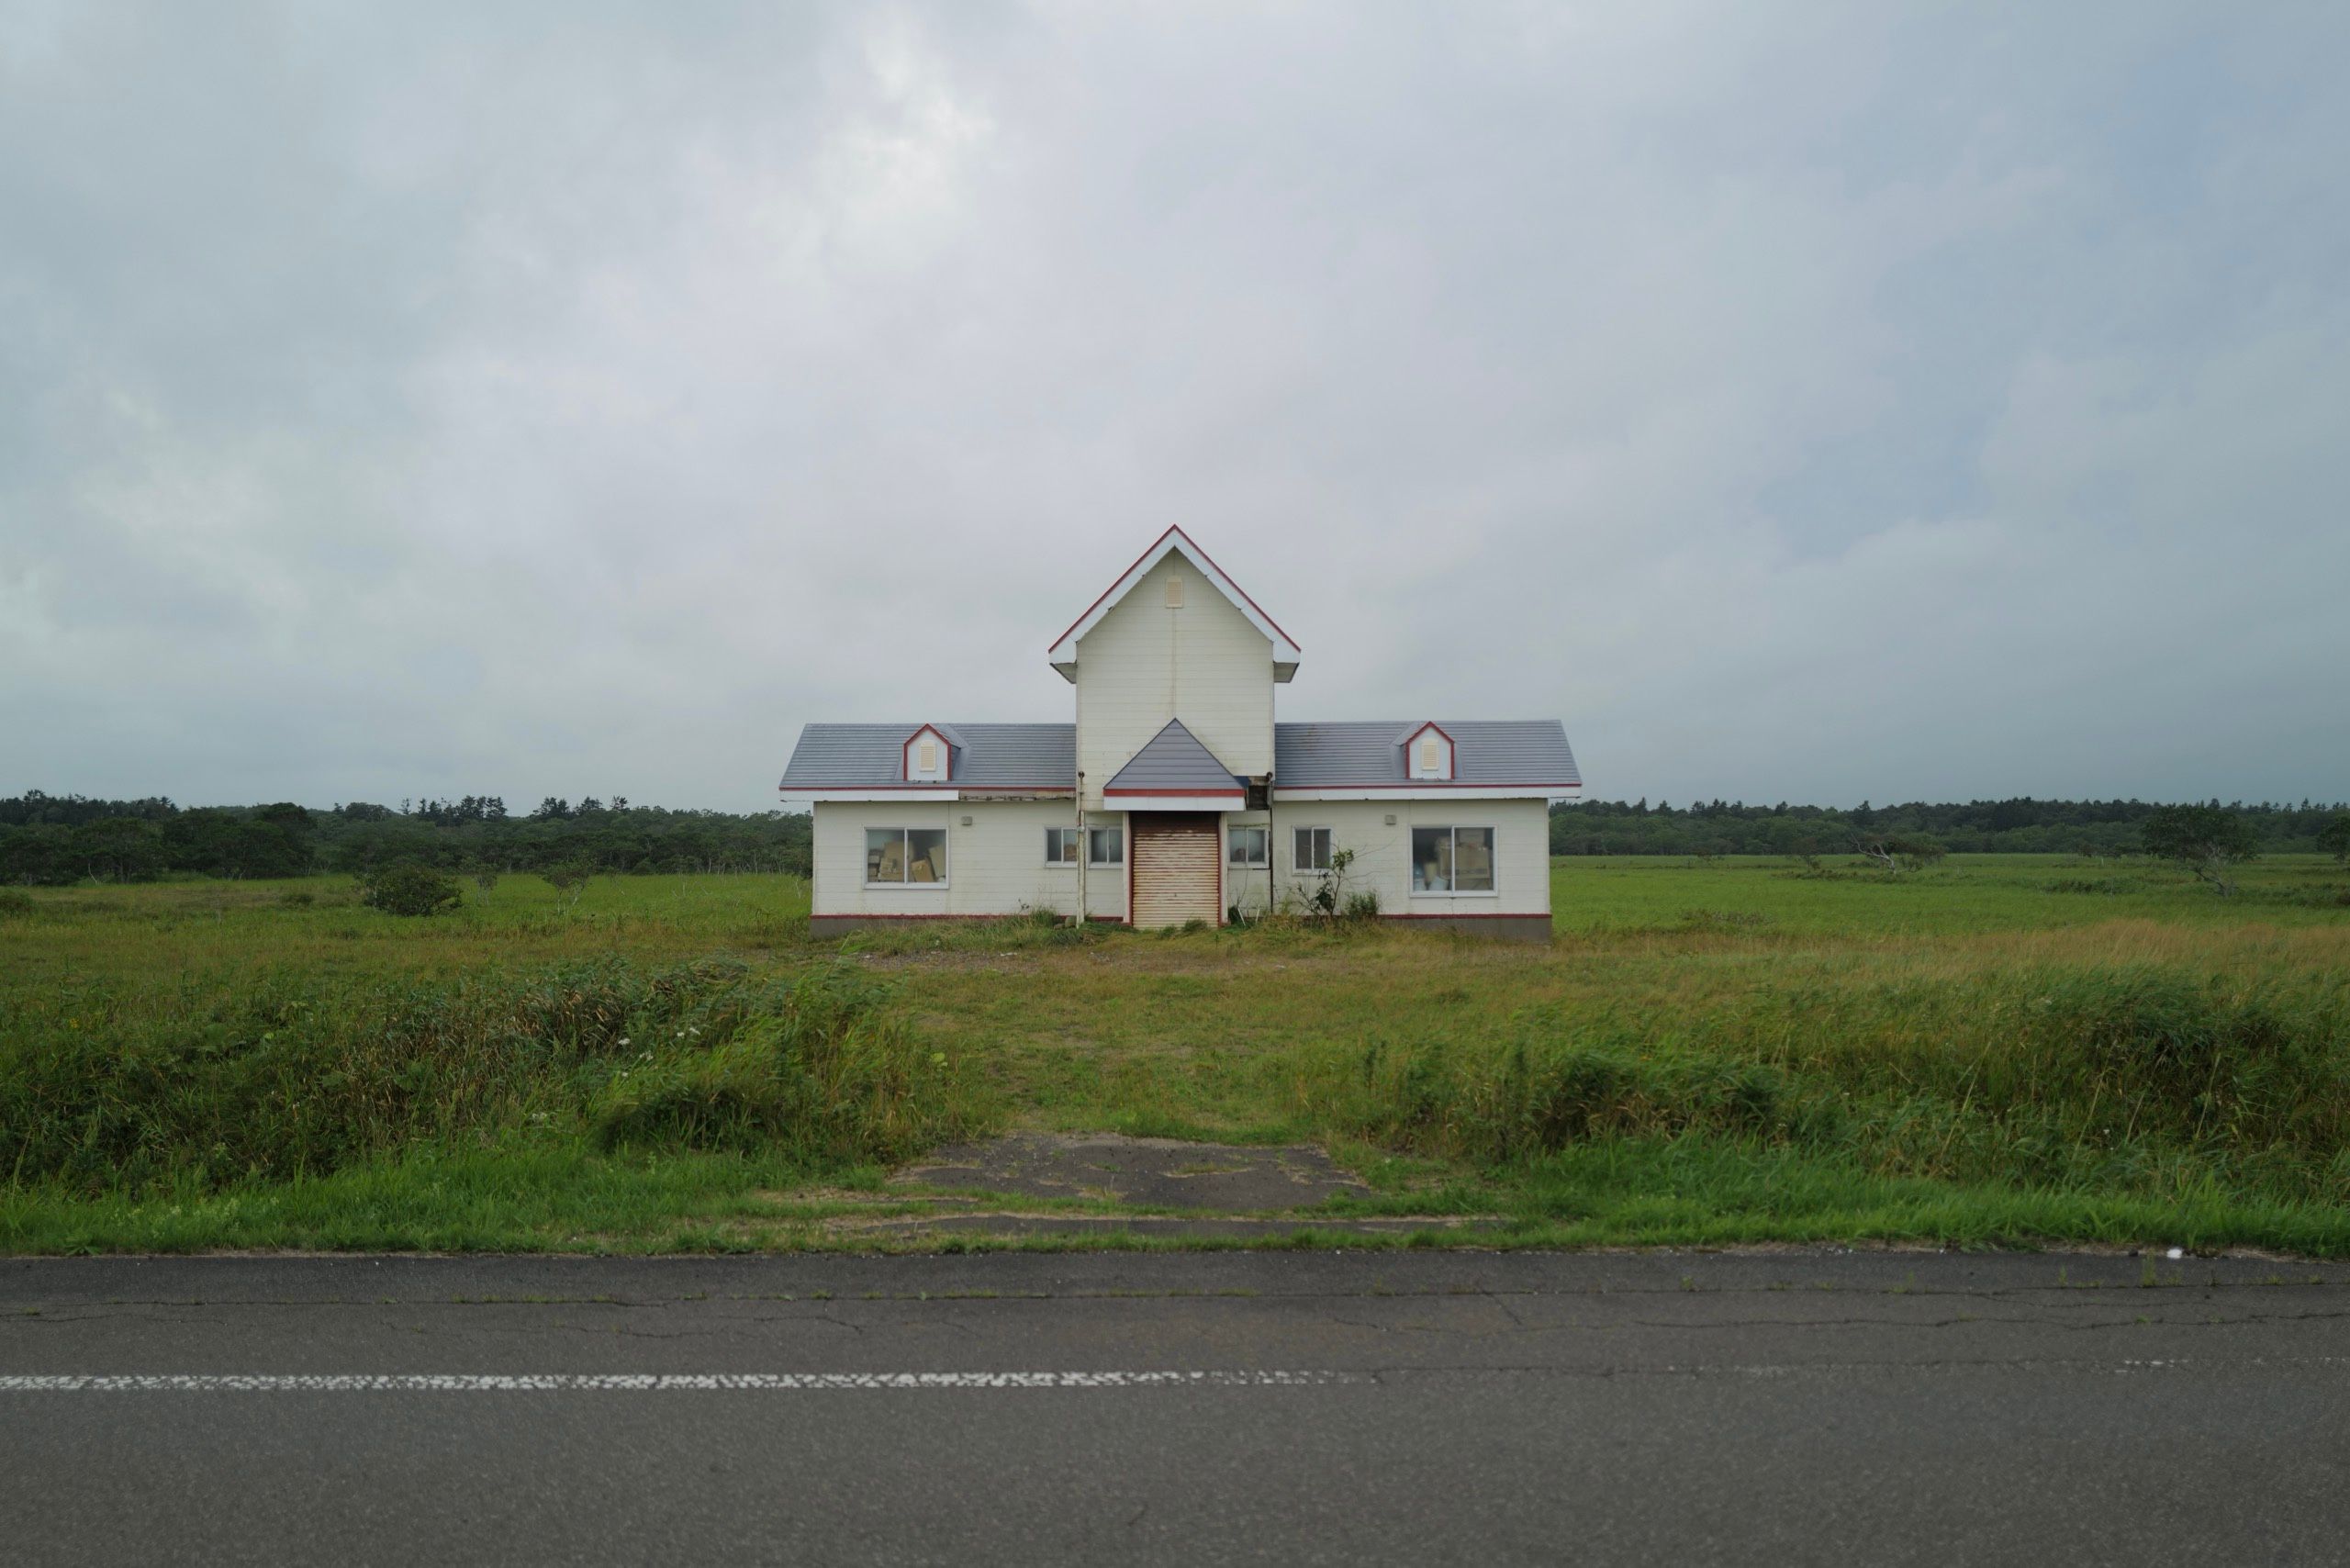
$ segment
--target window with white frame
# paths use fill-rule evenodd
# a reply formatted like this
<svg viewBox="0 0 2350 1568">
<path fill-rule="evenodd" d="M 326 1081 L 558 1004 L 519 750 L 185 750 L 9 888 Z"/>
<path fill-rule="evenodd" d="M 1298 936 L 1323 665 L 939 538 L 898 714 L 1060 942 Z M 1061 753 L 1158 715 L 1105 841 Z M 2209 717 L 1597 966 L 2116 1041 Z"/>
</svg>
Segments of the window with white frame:
<svg viewBox="0 0 2350 1568">
<path fill-rule="evenodd" d="M 944 828 L 868 828 L 866 833 L 867 885 L 890 886 L 907 884 L 944 886 L 947 879 L 947 834 Z"/>
<path fill-rule="evenodd" d="M 1122 826 L 1102 826 L 1090 829 L 1090 864 L 1098 867 L 1123 866 L 1125 860 L 1124 848 L 1124 831 Z"/>
<path fill-rule="evenodd" d="M 1227 864 L 1231 866 L 1261 868 L 1268 865 L 1270 829 L 1263 826 L 1234 826 L 1228 829 Z"/>
<path fill-rule="evenodd" d="M 1076 867 L 1081 849 L 1082 831 L 1073 825 L 1045 828 L 1045 864 L 1049 867 Z"/>
<path fill-rule="evenodd" d="M 1313 827 L 1293 828 L 1293 868 L 1300 871 L 1326 871 L 1330 868 L 1333 846 L 1332 830 L 1327 826 Z"/>
<path fill-rule="evenodd" d="M 1415 827 L 1411 831 L 1412 855 L 1411 891 L 1416 894 L 1460 894 L 1489 893 L 1494 891 L 1494 835 L 1491 827 Z"/>
</svg>

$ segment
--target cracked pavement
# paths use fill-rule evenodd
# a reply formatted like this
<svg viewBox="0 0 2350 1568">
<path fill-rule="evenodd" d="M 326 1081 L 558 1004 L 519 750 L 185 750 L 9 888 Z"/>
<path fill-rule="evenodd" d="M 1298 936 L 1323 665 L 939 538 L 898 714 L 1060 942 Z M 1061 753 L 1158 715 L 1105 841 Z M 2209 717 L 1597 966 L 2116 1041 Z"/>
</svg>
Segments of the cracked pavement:
<svg viewBox="0 0 2350 1568">
<path fill-rule="evenodd" d="M 645 1259 L 216 1258 L 0 1260 L 0 1374 L 607 1374 L 1306 1372 L 1350 1374 L 1315 1385 L 468 1392 L 0 1392 L 0 1519 L 13 1561 L 637 1562 L 693 1554 L 720 1561 L 1164 1562 L 1748 1562 L 2342 1561 L 2335 1507 L 2350 1457 L 2350 1268 L 2287 1260 L 1817 1251 L 1712 1254 L 1231 1253 Z"/>
</svg>

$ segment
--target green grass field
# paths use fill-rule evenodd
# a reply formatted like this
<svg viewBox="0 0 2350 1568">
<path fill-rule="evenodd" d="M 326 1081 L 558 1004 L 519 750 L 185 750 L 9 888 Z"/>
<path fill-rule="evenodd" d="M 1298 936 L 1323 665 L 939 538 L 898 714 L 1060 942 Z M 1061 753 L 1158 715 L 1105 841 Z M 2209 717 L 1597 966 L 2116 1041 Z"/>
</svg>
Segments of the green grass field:
<svg viewBox="0 0 2350 1568">
<path fill-rule="evenodd" d="M 2350 1255 L 2350 885 L 2333 861 L 2273 857 L 2228 901 L 2149 863 L 1978 856 L 1905 877 L 1764 860 L 1561 859 L 1553 869 L 1558 938 L 1542 948 L 1393 929 L 1082 934 L 1035 923 L 910 927 L 825 945 L 808 937 L 805 885 L 786 877 L 606 878 L 566 911 L 538 879 L 510 876 L 451 915 L 406 921 L 359 906 L 345 879 L 0 891 L 0 1250 L 271 1248 L 664 1249 L 858 1246 L 846 1219 L 907 1211 L 880 1187 L 886 1167 L 947 1138 L 1016 1127 L 1323 1142 L 1374 1187 L 1348 1214 L 1501 1215 L 1505 1245 L 1700 1244 L 1835 1239 L 1998 1245 L 2149 1242 Z"/>
</svg>

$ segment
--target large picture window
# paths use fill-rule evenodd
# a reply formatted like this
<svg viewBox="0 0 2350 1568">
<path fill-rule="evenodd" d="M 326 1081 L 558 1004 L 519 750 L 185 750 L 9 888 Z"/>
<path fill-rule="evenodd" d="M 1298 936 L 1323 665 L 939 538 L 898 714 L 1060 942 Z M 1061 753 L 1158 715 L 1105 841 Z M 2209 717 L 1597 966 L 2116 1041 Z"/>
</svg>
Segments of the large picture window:
<svg viewBox="0 0 2350 1568">
<path fill-rule="evenodd" d="M 869 885 L 892 885 L 908 884 L 944 885 L 947 880 L 947 835 L 945 829 L 902 828 L 867 829 L 866 837 L 867 867 L 866 881 Z"/>
<path fill-rule="evenodd" d="M 1124 862 L 1124 830 L 1121 826 L 1092 827 L 1090 831 L 1090 864 L 1099 867 L 1123 866 Z"/>
<path fill-rule="evenodd" d="M 1270 829 L 1262 826 L 1233 826 L 1228 831 L 1228 866 L 1263 868 L 1268 864 Z"/>
<path fill-rule="evenodd" d="M 1061 827 L 1049 827 L 1045 830 L 1045 864 L 1049 867 L 1076 867 L 1081 848 L 1081 830 L 1072 826 Z"/>
<path fill-rule="evenodd" d="M 1415 827 L 1411 830 L 1412 859 L 1411 890 L 1414 894 L 1489 893 L 1494 890 L 1494 830 L 1489 827 Z"/>
<path fill-rule="evenodd" d="M 1293 830 L 1293 868 L 1302 871 L 1324 871 L 1330 869 L 1333 846 L 1332 830 L 1327 827 L 1298 827 Z"/>
</svg>

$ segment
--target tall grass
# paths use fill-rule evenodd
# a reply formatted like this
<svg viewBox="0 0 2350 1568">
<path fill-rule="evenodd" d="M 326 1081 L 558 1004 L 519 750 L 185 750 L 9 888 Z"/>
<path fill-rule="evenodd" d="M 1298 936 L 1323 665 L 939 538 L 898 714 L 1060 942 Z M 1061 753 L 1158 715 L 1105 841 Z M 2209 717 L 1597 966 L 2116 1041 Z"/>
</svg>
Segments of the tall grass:
<svg viewBox="0 0 2350 1568">
<path fill-rule="evenodd" d="M 191 980 L 144 993 L 93 985 L 0 997 L 0 1167 L 14 1182 L 51 1181 L 91 1192 L 167 1181 L 182 1184 L 324 1174 L 391 1151 L 596 1134 L 607 1145 L 657 1136 L 677 1148 L 740 1147 L 747 1138 L 814 1165 L 897 1157 L 962 1126 L 944 1054 L 920 1049 L 885 1012 L 886 987 L 834 965 L 769 976 L 728 960 L 656 967 L 610 958 L 509 972 L 497 968 L 451 980 L 385 977 L 341 980 L 311 971 L 274 970 L 252 980 Z"/>
<path fill-rule="evenodd" d="M 2237 981 L 2143 967 L 2026 971 L 1992 979 L 1798 987 L 1695 1018 L 1668 1016 L 1641 1026 L 1546 1006 L 1526 1009 L 1500 1039 L 1377 1037 L 1348 1052 L 1326 1052 L 1304 1081 L 1300 1110 L 1353 1136 L 1432 1154 L 1489 1161 L 1534 1159 L 1595 1138 L 1716 1138 L 1748 1148 L 1786 1147 L 1844 1159 L 1873 1173 L 2076 1186 L 2160 1196 L 2219 1185 L 2281 1201 L 2350 1201 L 2350 980 L 2338 974 Z"/>
</svg>

